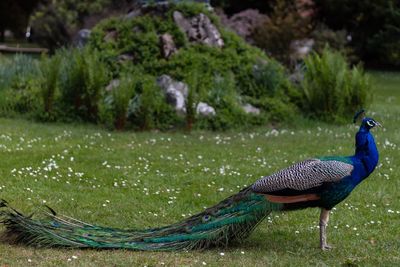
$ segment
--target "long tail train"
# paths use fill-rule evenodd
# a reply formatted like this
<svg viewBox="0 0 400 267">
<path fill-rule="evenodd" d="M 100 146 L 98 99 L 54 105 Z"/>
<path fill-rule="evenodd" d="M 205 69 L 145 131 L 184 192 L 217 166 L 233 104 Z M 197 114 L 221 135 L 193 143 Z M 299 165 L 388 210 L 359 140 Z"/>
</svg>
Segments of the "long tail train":
<svg viewBox="0 0 400 267">
<path fill-rule="evenodd" d="M 202 212 L 180 222 L 163 227 L 140 230 L 121 229 L 102 227 L 85 223 L 72 218 L 56 215 L 52 209 L 45 213 L 46 218 L 42 220 L 34 219 L 30 216 L 25 216 L 9 206 L 6 201 L 0 202 L 0 208 L 6 209 L 0 212 L 0 222 L 6 226 L 1 240 L 11 243 L 16 243 L 42 247 L 108 248 L 119 248 L 139 250 L 164 251 L 202 249 L 217 246 L 226 246 L 234 242 L 239 242 L 246 238 L 265 217 L 273 211 L 282 209 L 282 204 L 269 202 L 264 196 L 253 193 L 249 187 Z"/>
</svg>

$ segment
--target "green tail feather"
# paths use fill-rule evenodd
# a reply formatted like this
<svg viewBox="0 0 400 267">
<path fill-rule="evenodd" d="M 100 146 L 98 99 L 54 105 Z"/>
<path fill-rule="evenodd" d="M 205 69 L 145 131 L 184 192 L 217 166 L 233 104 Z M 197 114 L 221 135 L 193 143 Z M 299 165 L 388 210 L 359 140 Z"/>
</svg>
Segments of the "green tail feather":
<svg viewBox="0 0 400 267">
<path fill-rule="evenodd" d="M 0 208 L 7 209 L 0 212 L 1 221 L 6 227 L 3 237 L 3 241 L 43 247 L 65 247 L 88 248 L 120 248 L 138 250 L 164 251 L 200 249 L 216 246 L 226 246 L 234 242 L 239 242 L 246 238 L 263 219 L 274 210 L 282 209 L 282 204 L 268 202 L 264 196 L 253 193 L 248 187 L 203 212 L 177 223 L 165 227 L 140 230 L 128 230 L 102 227 L 89 224 L 64 216 L 57 216 L 51 209 L 46 214 L 47 220 L 40 220 L 32 219 L 32 216 L 25 216 L 13 209 L 4 201 L 0 202 Z"/>
</svg>

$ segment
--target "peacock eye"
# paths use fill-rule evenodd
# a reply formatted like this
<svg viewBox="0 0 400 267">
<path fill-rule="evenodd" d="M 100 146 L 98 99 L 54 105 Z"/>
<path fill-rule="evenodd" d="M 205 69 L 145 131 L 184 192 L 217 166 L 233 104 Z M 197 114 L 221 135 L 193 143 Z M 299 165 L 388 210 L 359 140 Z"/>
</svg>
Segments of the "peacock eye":
<svg viewBox="0 0 400 267">
<path fill-rule="evenodd" d="M 366 122 L 368 126 L 373 127 L 375 125 L 373 121 L 371 120 L 369 120 Z"/>
</svg>

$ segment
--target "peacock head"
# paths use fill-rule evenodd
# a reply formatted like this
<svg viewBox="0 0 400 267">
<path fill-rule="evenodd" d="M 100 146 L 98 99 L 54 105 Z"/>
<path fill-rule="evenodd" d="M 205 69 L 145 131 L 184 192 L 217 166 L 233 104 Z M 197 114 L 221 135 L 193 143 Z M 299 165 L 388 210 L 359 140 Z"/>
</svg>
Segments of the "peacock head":
<svg viewBox="0 0 400 267">
<path fill-rule="evenodd" d="M 357 119 L 361 119 L 361 125 L 360 127 L 365 129 L 368 130 L 369 130 L 375 127 L 376 126 L 381 126 L 381 124 L 373 119 L 368 117 L 365 117 L 365 110 L 362 109 L 355 114 L 353 121 L 355 123 L 359 120 Z"/>
</svg>

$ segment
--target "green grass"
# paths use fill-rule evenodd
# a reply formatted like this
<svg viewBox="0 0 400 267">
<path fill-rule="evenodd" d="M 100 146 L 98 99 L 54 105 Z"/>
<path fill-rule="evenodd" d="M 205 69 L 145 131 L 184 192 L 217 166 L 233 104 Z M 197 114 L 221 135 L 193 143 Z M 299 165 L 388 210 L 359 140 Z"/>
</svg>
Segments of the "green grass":
<svg viewBox="0 0 400 267">
<path fill-rule="evenodd" d="M 313 156 L 336 155 L 353 154 L 355 125 L 339 126 L 307 121 L 299 121 L 296 127 L 274 130 L 267 128 L 243 132 L 212 133 L 208 132 L 195 132 L 191 134 L 149 132 L 145 133 L 109 132 L 93 126 L 56 124 L 41 124 L 20 120 L 0 119 L 0 197 L 8 200 L 11 205 L 21 211 L 28 213 L 45 203 L 60 213 L 93 223 L 123 228 L 158 226 L 168 224 L 200 211 L 205 207 L 212 205 L 258 179 L 290 164 Z M 373 130 L 381 155 L 379 168 L 333 211 L 328 229 L 328 241 L 336 247 L 333 251 L 323 252 L 318 248 L 318 209 L 311 209 L 287 213 L 273 214 L 269 220 L 265 220 L 244 243 L 231 248 L 189 252 L 161 253 L 137 252 L 121 250 L 108 251 L 61 249 L 40 249 L 0 244 L 0 266 L 203 266 L 203 262 L 210 266 L 356 266 L 392 266 L 400 263 L 400 217 L 398 160 L 400 137 L 400 73 L 375 72 L 371 74 L 376 99 L 367 113 L 383 124 L 385 128 Z"/>
</svg>

